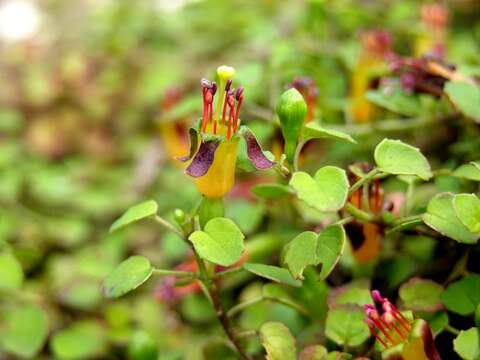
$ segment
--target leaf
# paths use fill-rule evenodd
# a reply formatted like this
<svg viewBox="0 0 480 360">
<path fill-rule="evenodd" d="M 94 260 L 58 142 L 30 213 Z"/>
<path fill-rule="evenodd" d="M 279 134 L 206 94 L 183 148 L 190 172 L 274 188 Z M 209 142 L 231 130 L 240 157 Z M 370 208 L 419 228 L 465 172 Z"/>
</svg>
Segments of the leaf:
<svg viewBox="0 0 480 360">
<path fill-rule="evenodd" d="M 284 261 L 293 277 L 296 279 L 303 279 L 303 271 L 307 265 L 317 265 L 317 257 L 316 253 L 318 236 L 315 232 L 307 231 L 298 235 L 289 243 L 285 247 L 285 252 Z"/>
<path fill-rule="evenodd" d="M 317 262 L 323 264 L 319 275 L 320 280 L 326 279 L 336 265 L 344 251 L 346 236 L 345 231 L 342 226 L 336 225 L 331 225 L 326 228 L 319 234 L 316 255 L 317 253 Z"/>
<path fill-rule="evenodd" d="M 295 340 L 286 326 L 279 322 L 265 322 L 260 329 L 260 337 L 267 354 L 266 359 L 269 360 L 296 360 L 296 349 Z"/>
<path fill-rule="evenodd" d="M 480 330 L 474 327 L 466 330 L 462 330 L 453 342 L 455 352 L 464 360 L 480 360 Z"/>
<path fill-rule="evenodd" d="M 432 176 L 430 166 L 427 160 L 419 149 L 407 144 L 406 144 L 399 140 L 385 139 L 375 147 L 374 155 L 375 161 L 380 171 L 396 175 L 415 175 L 424 180 L 429 180 Z"/>
<path fill-rule="evenodd" d="M 337 167 L 331 166 L 325 166 L 317 171 L 313 179 L 309 174 L 302 172 L 295 172 L 290 181 L 290 186 L 296 191 L 298 198 L 304 201 L 310 206 L 315 208 L 323 212 L 340 210 L 344 205 L 347 197 L 349 184 L 345 171 Z"/>
<path fill-rule="evenodd" d="M 301 282 L 293 278 L 288 270 L 286 269 L 270 265 L 261 264 L 255 263 L 245 263 L 243 266 L 245 270 L 246 270 L 257 275 L 279 283 L 280 283 L 296 287 L 301 287 Z"/>
<path fill-rule="evenodd" d="M 453 205 L 458 218 L 472 233 L 480 233 L 480 200 L 476 195 L 472 194 L 456 194 L 453 200 Z"/>
<path fill-rule="evenodd" d="M 390 93 L 388 93 L 380 89 L 381 90 L 371 90 L 367 92 L 367 99 L 373 103 L 381 107 L 398 114 L 409 116 L 416 116 L 420 114 L 421 108 L 418 100 L 415 96 L 407 94 L 403 90 L 399 89 Z"/>
<path fill-rule="evenodd" d="M 399 295 L 405 306 L 405 308 L 415 311 L 421 311 L 434 312 L 439 310 L 442 308 L 441 295 L 443 292 L 443 287 L 434 281 L 420 278 L 412 278 L 401 286 L 399 290 Z"/>
<path fill-rule="evenodd" d="M 350 135 L 334 129 L 325 128 L 316 123 L 311 122 L 303 126 L 302 131 L 302 135 L 304 142 L 313 139 L 321 139 L 326 138 L 346 141 L 352 143 L 357 143 Z"/>
<path fill-rule="evenodd" d="M 105 336 L 103 328 L 97 323 L 90 321 L 83 321 L 77 323 L 66 329 L 57 332 L 53 337 L 50 344 L 50 348 L 57 359 L 85 359 L 95 357 L 97 357 L 104 352 L 106 346 L 105 341 Z"/>
<path fill-rule="evenodd" d="M 0 290 L 17 290 L 21 288 L 24 278 L 22 267 L 18 260 L 9 252 L 5 252 L 0 254 Z"/>
<path fill-rule="evenodd" d="M 118 219 L 111 225 L 110 229 L 110 233 L 126 226 L 132 223 L 154 215 L 157 213 L 158 207 L 157 203 L 153 200 L 149 200 L 136 205 L 131 207 Z"/>
<path fill-rule="evenodd" d="M 149 279 L 152 274 L 153 270 L 149 260 L 142 256 L 131 256 L 115 268 L 107 277 L 104 282 L 104 293 L 107 298 L 114 298 L 119 297 L 135 289 Z"/>
<path fill-rule="evenodd" d="M 451 238 L 461 243 L 473 244 L 476 243 L 480 235 L 473 234 L 468 229 L 457 217 L 453 204 L 453 195 L 449 193 L 443 193 L 438 195 L 431 199 L 427 207 L 427 211 L 422 217 L 424 222 L 429 226 L 443 235 Z"/>
<path fill-rule="evenodd" d="M 476 274 L 470 274 L 460 280 L 450 284 L 446 290 L 443 293 L 441 297 L 443 304 L 451 311 L 463 315 L 468 315 L 472 314 L 480 303 L 480 275 Z"/>
<path fill-rule="evenodd" d="M 320 345 L 310 345 L 303 350 L 299 356 L 299 360 L 326 360 L 327 358 L 327 350 L 324 346 Z"/>
<path fill-rule="evenodd" d="M 18 356 L 31 358 L 37 354 L 42 347 L 48 334 L 48 320 L 44 311 L 40 308 L 34 305 L 23 305 L 5 312 L 2 316 L 3 327 L 1 332 L 0 341 L 2 347 L 8 352 Z"/>
<path fill-rule="evenodd" d="M 469 180 L 476 181 L 480 181 L 480 161 L 476 161 L 478 162 L 473 162 L 461 166 L 454 171 L 453 174 L 456 177 L 463 178 Z"/>
<path fill-rule="evenodd" d="M 328 304 L 329 308 L 333 308 L 337 306 L 342 305 L 350 304 L 362 306 L 368 304 L 373 304 L 373 302 L 370 289 L 371 285 L 369 280 L 363 279 L 358 279 L 350 282 L 342 286 L 335 288 L 329 292 L 328 299 Z"/>
<path fill-rule="evenodd" d="M 340 345 L 357 346 L 363 343 L 371 336 L 367 325 L 364 321 L 365 317 L 363 310 L 358 306 L 352 305 L 342 305 L 330 310 L 327 315 L 325 333 L 329 339 Z"/>
<path fill-rule="evenodd" d="M 455 106 L 456 108 L 466 116 L 475 120 L 476 122 L 480 122 L 480 89 L 478 86 L 464 82 L 456 81 L 448 81 L 445 85 L 444 91 Z"/>
<path fill-rule="evenodd" d="M 231 219 L 218 217 L 210 220 L 204 228 L 204 231 L 195 231 L 189 236 L 189 240 L 193 243 L 196 251 L 202 259 L 224 266 L 230 266 L 239 260 L 244 249 L 244 236 L 240 230 Z"/>
<path fill-rule="evenodd" d="M 252 193 L 260 197 L 267 199 L 275 199 L 287 196 L 291 194 L 290 189 L 288 186 L 280 184 L 270 183 L 272 184 L 260 184 L 255 186 L 251 189 Z"/>
</svg>

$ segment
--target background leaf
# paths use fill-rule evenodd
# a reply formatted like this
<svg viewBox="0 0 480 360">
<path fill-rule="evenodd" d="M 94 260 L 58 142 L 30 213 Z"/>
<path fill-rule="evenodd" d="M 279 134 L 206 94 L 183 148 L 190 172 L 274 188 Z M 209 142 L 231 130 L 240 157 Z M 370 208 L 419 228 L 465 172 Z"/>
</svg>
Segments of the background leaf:
<svg viewBox="0 0 480 360">
<path fill-rule="evenodd" d="M 23 282 L 24 276 L 21 264 L 19 262 L 15 257 L 15 256 L 8 252 L 4 252 L 0 254 L 0 290 L 17 290 L 21 288 Z"/>
<path fill-rule="evenodd" d="M 325 128 L 318 124 L 319 123 L 311 122 L 303 126 L 302 131 L 302 135 L 304 142 L 313 139 L 321 139 L 325 138 L 330 139 L 341 140 L 346 141 L 352 143 L 357 143 L 350 135 L 334 129 Z"/>
<path fill-rule="evenodd" d="M 480 340 L 479 329 L 475 328 L 471 328 L 465 331 L 464 330 L 460 331 L 459 335 L 454 339 L 453 343 L 455 352 L 464 360 L 480 360 Z"/>
<path fill-rule="evenodd" d="M 315 232 L 307 231 L 296 236 L 291 242 L 286 245 L 285 250 L 284 261 L 293 277 L 296 279 L 303 279 L 303 271 L 307 265 L 317 265 L 317 240 L 318 236 Z"/>
<path fill-rule="evenodd" d="M 286 326 L 279 322 L 266 322 L 260 329 L 260 334 L 263 345 L 267 353 L 267 360 L 296 360 L 296 351 L 295 340 Z"/>
<path fill-rule="evenodd" d="M 444 305 L 451 311 L 463 315 L 467 315 L 472 314 L 480 303 L 480 275 L 476 274 L 471 274 L 464 277 L 464 278 L 449 285 L 442 295 L 441 299 Z"/>
<path fill-rule="evenodd" d="M 8 352 L 20 357 L 26 357 L 31 358 L 37 354 L 41 348 L 48 334 L 48 320 L 44 311 L 40 308 L 34 305 L 22 305 L 6 311 L 2 311 L 2 318 L 3 326 L 0 333 L 0 346 Z"/>
<path fill-rule="evenodd" d="M 461 112 L 466 116 L 480 122 L 480 89 L 478 86 L 464 82 L 456 81 L 448 81 L 445 86 L 445 92 L 453 103 L 457 108 Z"/>
<path fill-rule="evenodd" d="M 415 311 L 424 311 L 433 312 L 442 309 L 441 295 L 443 292 L 443 287 L 432 280 L 417 278 L 412 278 L 401 286 L 399 290 L 399 295 L 404 304 L 405 308 Z"/>
<path fill-rule="evenodd" d="M 275 199 L 287 196 L 291 194 L 289 186 L 280 184 L 273 183 L 269 184 L 261 184 L 254 186 L 251 190 L 254 194 L 260 197 L 267 199 Z"/>
<path fill-rule="evenodd" d="M 327 314 L 325 333 L 328 338 L 339 345 L 357 346 L 360 345 L 370 337 L 370 333 L 368 327 L 364 321 L 365 317 L 363 310 L 359 307 L 354 305 L 341 305 L 329 310 L 328 315 Z"/>
</svg>

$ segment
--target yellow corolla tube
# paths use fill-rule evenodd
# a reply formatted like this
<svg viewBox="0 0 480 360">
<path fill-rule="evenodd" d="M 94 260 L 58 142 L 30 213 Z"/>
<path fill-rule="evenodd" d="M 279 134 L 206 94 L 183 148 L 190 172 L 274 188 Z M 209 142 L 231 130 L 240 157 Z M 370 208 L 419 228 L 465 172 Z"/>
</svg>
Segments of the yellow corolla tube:
<svg viewBox="0 0 480 360">
<path fill-rule="evenodd" d="M 236 90 L 232 88 L 232 78 L 235 72 L 234 68 L 227 66 L 222 66 L 217 69 L 220 86 L 206 79 L 201 80 L 203 103 L 203 116 L 197 127 L 190 129 L 190 137 L 191 143 L 189 155 L 178 160 L 189 163 L 184 172 L 192 177 L 199 191 L 207 198 L 220 198 L 230 191 L 235 182 L 235 175 L 238 145 L 241 137 L 245 140 L 248 158 L 257 169 L 267 169 L 276 164 L 266 157 L 252 132 L 245 126 L 240 126 L 239 114 L 243 99 L 243 88 L 239 86 Z M 215 94 L 216 102 L 214 107 Z"/>
<path fill-rule="evenodd" d="M 230 191 L 234 184 L 235 180 L 235 173 L 237 153 L 239 138 L 235 136 L 235 138 L 221 142 L 215 152 L 213 162 L 205 175 L 194 179 L 194 181 L 200 193 L 201 193 L 208 198 L 216 198 L 221 197 Z"/>
<path fill-rule="evenodd" d="M 362 123 L 370 121 L 373 117 L 375 112 L 375 106 L 367 99 L 366 94 L 368 90 L 372 89 L 373 81 L 381 68 L 385 65 L 385 57 L 390 51 L 390 37 L 387 33 L 380 31 L 370 31 L 364 33 L 361 38 L 362 44 L 362 50 L 357 62 L 353 70 L 350 87 L 350 114 L 353 121 L 357 123 Z"/>
</svg>

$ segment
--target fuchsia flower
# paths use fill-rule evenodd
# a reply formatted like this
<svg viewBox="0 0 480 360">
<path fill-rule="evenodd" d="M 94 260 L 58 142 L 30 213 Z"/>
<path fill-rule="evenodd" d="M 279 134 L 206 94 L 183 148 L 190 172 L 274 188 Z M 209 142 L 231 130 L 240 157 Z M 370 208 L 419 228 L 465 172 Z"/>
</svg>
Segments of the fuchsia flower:
<svg viewBox="0 0 480 360">
<path fill-rule="evenodd" d="M 402 314 L 387 298 L 382 297 L 378 290 L 372 291 L 372 298 L 376 304 L 380 305 L 381 311 L 377 310 L 377 306 L 368 304 L 364 306 L 365 313 L 367 317 L 366 322 L 372 334 L 383 348 L 382 357 L 385 360 L 441 360 L 440 356 L 436 350 L 433 338 L 432 333 L 426 321 L 422 319 L 414 319 L 406 314 Z"/>
</svg>

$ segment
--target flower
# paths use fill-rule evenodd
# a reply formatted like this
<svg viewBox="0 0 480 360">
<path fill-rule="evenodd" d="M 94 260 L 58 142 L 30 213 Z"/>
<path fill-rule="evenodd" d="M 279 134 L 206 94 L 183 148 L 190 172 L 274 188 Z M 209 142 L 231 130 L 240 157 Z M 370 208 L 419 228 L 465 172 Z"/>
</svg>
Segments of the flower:
<svg viewBox="0 0 480 360">
<path fill-rule="evenodd" d="M 375 305 L 368 304 L 363 306 L 367 318 L 366 322 L 372 334 L 383 348 L 382 357 L 385 360 L 441 360 L 434 343 L 432 333 L 426 321 L 422 319 L 414 319 L 406 314 L 402 314 L 387 298 L 382 297 L 378 290 L 374 290 L 371 294 L 374 302 L 381 307 L 380 312 Z"/>
<path fill-rule="evenodd" d="M 391 39 L 389 33 L 382 31 L 368 31 L 361 34 L 362 51 L 352 74 L 350 95 L 351 107 L 351 116 L 354 122 L 367 122 L 371 120 L 374 114 L 374 106 L 366 97 L 367 91 L 375 87 L 377 82 L 378 76 L 382 69 L 386 64 L 385 59 L 389 57 L 391 53 Z"/>
<path fill-rule="evenodd" d="M 445 54 L 446 36 L 449 19 L 449 13 L 447 7 L 440 3 L 432 3 L 430 4 L 422 4 L 421 9 L 422 31 L 420 32 L 415 45 L 415 52 L 416 56 L 431 55 L 439 58 L 443 58 Z"/>
<path fill-rule="evenodd" d="M 169 114 L 179 102 L 183 100 L 184 94 L 180 89 L 174 88 L 168 88 L 160 105 L 163 117 L 158 124 L 162 143 L 169 158 L 175 158 L 185 153 L 188 149 L 188 126 L 185 118 L 171 118 Z"/>
<path fill-rule="evenodd" d="M 356 220 L 346 224 L 345 229 L 350 242 L 354 258 L 360 263 L 365 263 L 371 261 L 377 257 L 380 252 L 380 241 L 383 235 L 382 229 L 378 224 L 361 222 Z M 364 193 L 362 187 L 356 191 L 350 196 L 348 200 L 351 204 L 360 209 L 365 210 L 365 206 L 368 206 L 370 212 L 378 215 L 384 206 L 384 198 L 379 179 L 375 179 L 368 187 L 368 199 L 363 199 Z M 366 173 L 371 170 L 371 165 L 363 163 L 356 166 L 361 168 L 361 171 Z M 352 184 L 360 178 L 350 170 L 349 175 L 350 181 Z"/>
<path fill-rule="evenodd" d="M 235 90 L 232 86 L 232 81 L 235 71 L 231 66 L 221 66 L 216 70 L 219 78 L 219 84 L 205 79 L 201 79 L 201 84 L 203 103 L 203 116 L 197 126 L 190 129 L 190 154 L 178 159 L 184 162 L 190 161 L 185 171 L 188 175 L 192 177 L 199 191 L 207 198 L 218 198 L 224 196 L 233 187 L 235 180 L 235 171 L 238 147 L 241 138 L 245 140 L 247 156 L 255 167 L 261 170 L 271 168 L 275 163 L 266 157 L 252 132 L 245 126 L 240 126 L 240 111 L 244 96 L 244 90 L 241 86 Z"/>
</svg>

